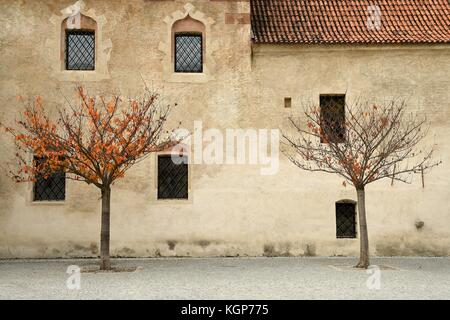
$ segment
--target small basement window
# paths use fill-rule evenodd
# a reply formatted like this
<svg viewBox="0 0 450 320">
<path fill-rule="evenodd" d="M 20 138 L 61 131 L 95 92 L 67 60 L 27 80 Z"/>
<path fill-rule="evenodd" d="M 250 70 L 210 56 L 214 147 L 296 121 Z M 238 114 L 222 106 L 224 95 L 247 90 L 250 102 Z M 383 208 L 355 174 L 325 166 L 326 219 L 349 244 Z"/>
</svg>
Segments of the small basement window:
<svg viewBox="0 0 450 320">
<path fill-rule="evenodd" d="M 158 199 L 188 199 L 188 160 L 186 156 L 181 156 L 179 160 L 180 163 L 175 163 L 172 159 L 172 155 L 162 155 L 158 157 L 158 193 L 157 195 Z"/>
<path fill-rule="evenodd" d="M 356 203 L 352 202 L 336 202 L 336 238 L 356 238 Z"/>
<path fill-rule="evenodd" d="M 95 31 L 79 30 L 66 30 L 66 70 L 95 70 Z"/>
</svg>

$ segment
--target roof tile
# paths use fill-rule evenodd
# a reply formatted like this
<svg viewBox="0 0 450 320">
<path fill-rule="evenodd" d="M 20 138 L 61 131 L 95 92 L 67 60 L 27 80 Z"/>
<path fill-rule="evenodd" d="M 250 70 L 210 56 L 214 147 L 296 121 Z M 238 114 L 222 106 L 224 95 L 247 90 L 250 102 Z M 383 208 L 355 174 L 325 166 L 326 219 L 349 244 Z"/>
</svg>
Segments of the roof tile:
<svg viewBox="0 0 450 320">
<path fill-rule="evenodd" d="M 449 0 L 251 0 L 253 41 L 257 43 L 413 43 L 450 43 L 450 5 Z M 374 28 L 370 28 L 369 20 L 374 11 L 369 10 L 369 6 L 380 9 L 381 26 Z"/>
</svg>

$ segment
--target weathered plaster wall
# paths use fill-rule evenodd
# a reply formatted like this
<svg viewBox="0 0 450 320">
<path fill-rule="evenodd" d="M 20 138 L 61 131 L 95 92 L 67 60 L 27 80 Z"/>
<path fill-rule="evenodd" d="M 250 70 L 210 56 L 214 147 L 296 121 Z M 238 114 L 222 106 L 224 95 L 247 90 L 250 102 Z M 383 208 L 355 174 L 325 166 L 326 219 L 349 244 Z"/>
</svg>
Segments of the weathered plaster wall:
<svg viewBox="0 0 450 320">
<path fill-rule="evenodd" d="M 439 155 L 444 164 L 426 176 L 426 188 L 422 187 L 418 176 L 411 185 L 390 184 L 387 180 L 367 189 L 368 220 L 372 252 L 381 255 L 450 255 L 450 185 L 449 178 L 450 148 L 447 141 L 450 131 L 449 91 L 450 51 L 448 46 L 357 47 L 250 46 L 249 6 L 247 2 L 229 1 L 86 1 L 85 12 L 99 18 L 105 51 L 98 57 L 105 68 L 98 74 L 67 74 L 61 70 L 59 35 L 54 21 L 64 20 L 61 10 L 71 5 L 73 1 L 4 1 L 0 3 L 0 49 L 2 60 L 0 67 L 0 120 L 11 123 L 21 107 L 15 100 L 16 95 L 32 96 L 40 93 L 48 106 L 55 108 L 64 101 L 64 96 L 73 97 L 73 86 L 81 80 L 90 91 L 119 91 L 125 95 L 135 95 L 142 86 L 141 76 L 159 90 L 169 102 L 177 102 L 169 127 L 181 119 L 184 127 L 192 129 L 194 120 L 202 120 L 205 128 L 279 128 L 291 112 L 300 112 L 302 98 L 318 99 L 320 93 L 346 93 L 349 99 L 363 94 L 379 99 L 390 96 L 408 96 L 411 108 L 426 112 L 432 124 Z M 273 176 L 260 176 L 260 167 L 247 165 L 219 166 L 191 165 L 190 170 L 190 195 L 187 201 L 156 201 L 156 158 L 152 157 L 131 170 L 128 176 L 113 187 L 111 245 L 114 256 L 350 255 L 358 252 L 358 240 L 335 239 L 335 201 L 356 198 L 354 191 L 343 187 L 341 179 L 331 176 L 303 173 L 281 156 L 280 172 Z M 100 193 L 93 187 L 68 181 L 64 204 L 31 203 L 31 185 L 14 183 L 2 173 L 0 177 L 0 257 L 48 257 L 97 256 L 100 230 Z M 207 35 L 206 56 L 207 72 L 199 77 L 176 75 L 170 72 L 170 23 L 190 12 L 205 24 Z M 12 143 L 3 134 L 0 138 L 2 165 L 12 160 Z M 292 97 L 292 110 L 284 110 L 283 97 Z M 417 219 L 425 221 L 424 229 L 417 231 L 414 224 Z"/>
<path fill-rule="evenodd" d="M 407 101 L 409 110 L 425 114 L 430 122 L 431 130 L 425 145 L 437 144 L 436 158 L 443 160 L 443 165 L 424 175 L 426 188 L 422 188 L 421 174 L 416 174 L 411 185 L 403 185 L 396 181 L 392 187 L 390 181 L 381 181 L 367 187 L 368 224 L 372 252 L 381 255 L 448 255 L 450 251 L 450 230 L 449 226 L 450 212 L 450 177 L 449 173 L 450 147 L 446 140 L 450 132 L 450 107 L 449 103 L 450 85 L 450 51 L 448 46 L 276 46 L 256 45 L 253 49 L 254 56 L 252 70 L 255 98 L 253 102 L 259 108 L 259 119 L 254 121 L 265 126 L 285 125 L 286 117 L 292 114 L 301 114 L 303 104 L 311 100 L 319 104 L 319 94 L 335 94 L 346 93 L 346 99 L 349 103 L 363 97 L 373 101 L 381 101 L 392 98 L 401 98 Z M 281 176 L 290 177 L 286 183 L 292 184 L 295 190 L 287 191 L 296 203 L 285 204 L 298 210 L 297 220 L 293 224 L 297 226 L 303 222 L 312 230 L 301 235 L 305 238 L 312 237 L 311 243 L 315 243 L 321 254 L 344 254 L 355 253 L 357 241 L 333 239 L 333 203 L 341 199 L 356 199 L 355 192 L 350 188 L 341 186 L 341 179 L 321 174 L 299 172 L 289 164 L 285 164 L 280 172 Z M 284 97 L 292 97 L 292 109 L 284 109 Z M 415 220 L 425 221 L 425 227 L 420 231 L 415 228 Z"/>
</svg>

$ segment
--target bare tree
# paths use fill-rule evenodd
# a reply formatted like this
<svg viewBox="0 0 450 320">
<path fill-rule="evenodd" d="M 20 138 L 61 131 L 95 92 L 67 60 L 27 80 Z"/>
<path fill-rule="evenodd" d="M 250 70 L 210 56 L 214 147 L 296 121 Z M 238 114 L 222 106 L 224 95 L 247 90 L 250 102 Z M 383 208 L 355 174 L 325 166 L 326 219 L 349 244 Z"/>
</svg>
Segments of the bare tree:
<svg viewBox="0 0 450 320">
<path fill-rule="evenodd" d="M 387 178 L 407 183 L 411 183 L 412 173 L 423 172 L 441 163 L 432 161 L 433 145 L 427 151 L 418 149 L 420 144 L 427 135 L 428 129 L 426 118 L 413 113 L 406 112 L 406 105 L 404 101 L 392 100 L 382 105 L 359 101 L 338 109 L 336 103 L 331 100 L 326 104 L 319 107 L 310 104 L 304 106 L 305 119 L 289 117 L 289 131 L 282 132 L 285 147 L 283 151 L 294 164 L 303 170 L 336 174 L 344 179 L 343 185 L 350 184 L 356 188 L 360 234 L 360 258 L 356 267 L 365 268 L 369 267 L 369 244 L 366 218 L 365 197 L 365 187 L 370 183 Z"/>
</svg>

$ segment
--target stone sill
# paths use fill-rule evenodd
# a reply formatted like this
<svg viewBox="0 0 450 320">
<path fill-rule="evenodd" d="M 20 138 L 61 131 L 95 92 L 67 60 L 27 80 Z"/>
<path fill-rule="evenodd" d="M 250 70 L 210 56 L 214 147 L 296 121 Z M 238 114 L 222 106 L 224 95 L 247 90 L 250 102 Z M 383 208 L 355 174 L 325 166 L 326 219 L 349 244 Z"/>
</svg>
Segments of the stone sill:
<svg viewBox="0 0 450 320">
<path fill-rule="evenodd" d="M 209 81 L 210 80 L 208 76 L 204 73 L 173 73 L 168 77 L 167 81 L 170 82 L 175 82 L 182 83 L 180 82 L 191 83 L 205 83 Z"/>
<path fill-rule="evenodd" d="M 56 78 L 60 81 L 77 82 L 85 82 L 100 81 L 106 79 L 110 79 L 110 75 L 108 73 L 102 72 L 98 70 L 64 70 L 56 74 Z"/>
</svg>

